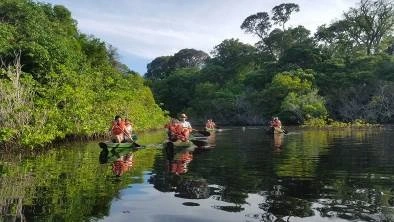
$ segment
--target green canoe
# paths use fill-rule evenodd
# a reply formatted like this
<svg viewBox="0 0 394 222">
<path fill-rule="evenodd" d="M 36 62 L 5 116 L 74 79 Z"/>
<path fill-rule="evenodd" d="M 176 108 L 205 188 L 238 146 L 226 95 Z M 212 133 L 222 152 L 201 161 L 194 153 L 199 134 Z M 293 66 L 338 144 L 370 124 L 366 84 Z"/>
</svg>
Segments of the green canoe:
<svg viewBox="0 0 394 222">
<path fill-rule="evenodd" d="M 101 148 L 132 148 L 136 147 L 136 143 L 128 143 L 130 142 L 124 143 L 114 143 L 111 141 L 107 141 L 103 142 L 100 142 L 99 145 Z"/>
</svg>

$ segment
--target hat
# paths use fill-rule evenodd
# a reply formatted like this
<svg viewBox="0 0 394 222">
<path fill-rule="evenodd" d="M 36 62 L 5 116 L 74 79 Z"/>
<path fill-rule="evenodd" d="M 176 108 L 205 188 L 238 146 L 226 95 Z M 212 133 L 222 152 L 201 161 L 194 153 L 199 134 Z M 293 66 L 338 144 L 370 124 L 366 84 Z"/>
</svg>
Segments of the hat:
<svg viewBox="0 0 394 222">
<path fill-rule="evenodd" d="M 179 116 L 182 118 L 187 118 L 186 114 L 183 113 Z"/>
</svg>

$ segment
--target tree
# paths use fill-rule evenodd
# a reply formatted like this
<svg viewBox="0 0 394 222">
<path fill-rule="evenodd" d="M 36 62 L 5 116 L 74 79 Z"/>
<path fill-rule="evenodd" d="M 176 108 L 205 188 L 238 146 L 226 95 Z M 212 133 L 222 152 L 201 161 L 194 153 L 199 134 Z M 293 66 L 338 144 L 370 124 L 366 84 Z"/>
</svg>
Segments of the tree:
<svg viewBox="0 0 394 222">
<path fill-rule="evenodd" d="M 174 70 L 178 68 L 195 68 L 193 67 L 201 68 L 206 62 L 209 58 L 210 58 L 208 54 L 203 51 L 199 50 L 191 49 L 182 49 L 176 53 L 169 59 L 168 63 L 169 69 Z"/>
<path fill-rule="evenodd" d="M 291 13 L 300 11 L 299 10 L 299 6 L 297 4 L 291 3 L 284 3 L 274 7 L 272 10 L 273 15 L 272 19 L 274 22 L 274 24 L 281 24 L 283 32 L 285 29 L 285 24 L 290 18 Z"/>
<path fill-rule="evenodd" d="M 209 64 L 212 65 L 219 65 L 225 68 L 227 73 L 227 80 L 233 79 L 233 78 L 244 74 L 254 67 L 255 59 L 257 52 L 256 48 L 248 44 L 243 43 L 236 39 L 227 39 L 215 47 L 213 51 L 212 50 L 213 58 Z"/>
<path fill-rule="evenodd" d="M 344 19 L 336 22 L 327 27 L 323 26 L 319 27 L 317 34 L 318 39 L 330 42 L 335 42 L 339 44 L 344 44 L 345 48 L 349 48 L 359 50 L 363 50 L 367 55 L 379 53 L 381 50 L 380 45 L 382 41 L 392 33 L 394 26 L 394 4 L 392 1 L 382 0 L 373 1 L 369 0 L 361 0 L 360 4 L 358 8 L 351 8 L 348 12 L 344 13 Z"/>
<path fill-rule="evenodd" d="M 284 55 L 285 51 L 294 48 L 312 49 L 315 48 L 315 43 L 313 39 L 309 36 L 311 31 L 302 26 L 296 26 L 298 27 L 288 29 L 284 31 L 277 29 L 272 30 L 269 35 L 262 39 L 260 44 L 260 48 L 266 48 L 276 59 L 280 59 Z"/>
<path fill-rule="evenodd" d="M 306 95 L 315 90 L 314 84 L 314 74 L 312 70 L 305 70 L 299 69 L 297 70 L 293 70 L 286 72 L 277 73 L 272 80 L 271 84 L 266 88 L 262 90 L 261 95 L 261 99 L 260 103 L 265 115 L 269 116 L 276 115 L 284 111 L 281 107 L 284 100 L 291 93 L 297 96 L 292 96 L 292 98 L 303 99 L 302 96 Z M 294 99 L 290 100 L 294 102 Z M 288 106 L 284 106 L 287 108 Z"/>
<path fill-rule="evenodd" d="M 90 136 L 104 134 L 108 128 L 108 120 L 112 119 L 115 113 L 131 117 L 137 128 L 152 128 L 163 124 L 166 119 L 161 109 L 156 105 L 151 90 L 143 85 L 144 81 L 139 75 L 123 75 L 130 72 L 124 67 L 115 67 L 113 63 L 117 63 L 116 52 L 113 48 L 107 49 L 105 42 L 92 36 L 84 35 L 77 30 L 76 24 L 68 10 L 62 6 L 54 6 L 29 0 L 6 0 L 0 2 L 0 58 L 5 67 L 0 69 L 0 141 L 1 149 L 5 144 L 17 148 L 19 144 L 31 147 L 48 144 L 56 139 L 60 140 L 68 136 Z M 11 52 L 18 51 L 17 55 Z"/>
<path fill-rule="evenodd" d="M 350 33 L 352 37 L 359 43 L 365 45 L 367 54 L 368 55 L 374 52 L 375 53 L 379 52 L 379 46 L 383 38 L 393 30 L 394 26 L 394 4 L 392 1 L 380 0 L 375 1 L 367 0 L 361 0 L 359 8 L 351 8 L 349 12 L 345 13 L 345 19 L 349 21 L 351 25 L 354 29 L 350 29 Z"/>
<path fill-rule="evenodd" d="M 147 72 L 144 77 L 150 80 L 161 80 L 166 78 L 173 73 L 178 69 L 185 68 L 196 68 L 201 69 L 208 60 L 210 58 L 208 54 L 200 50 L 190 49 L 182 49 L 176 53 L 172 56 L 163 56 L 155 58 L 152 62 L 147 65 Z"/>
<path fill-rule="evenodd" d="M 241 26 L 241 29 L 245 31 L 247 33 L 251 33 L 256 35 L 262 39 L 266 36 L 271 27 L 270 18 L 267 12 L 259 12 L 255 14 L 248 16 L 243 22 Z"/>
<path fill-rule="evenodd" d="M 157 101 L 164 104 L 164 108 L 170 112 L 174 116 L 183 111 L 187 108 L 192 100 L 194 90 L 196 83 L 196 75 L 199 70 L 195 68 L 181 68 L 176 70 L 166 78 L 162 80 L 153 82 L 153 88 Z"/>
<path fill-rule="evenodd" d="M 170 59 L 173 56 L 162 56 L 154 59 L 153 61 L 148 64 L 147 65 L 147 73 L 145 74 L 145 78 L 152 80 L 160 80 L 164 79 L 168 76 L 170 68 L 168 63 Z"/>
</svg>

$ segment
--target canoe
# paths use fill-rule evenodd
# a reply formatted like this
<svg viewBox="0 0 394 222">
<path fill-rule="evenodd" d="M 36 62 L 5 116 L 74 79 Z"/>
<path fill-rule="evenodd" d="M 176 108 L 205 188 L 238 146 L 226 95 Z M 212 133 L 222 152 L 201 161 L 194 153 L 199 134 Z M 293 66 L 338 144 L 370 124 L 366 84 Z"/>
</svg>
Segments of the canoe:
<svg viewBox="0 0 394 222">
<path fill-rule="evenodd" d="M 265 130 L 266 134 L 270 135 L 279 134 L 286 134 L 289 132 L 286 129 L 277 127 L 269 127 L 269 128 Z"/>
<path fill-rule="evenodd" d="M 104 142 L 100 142 L 99 145 L 101 148 L 132 148 L 136 147 L 136 144 L 134 143 L 128 143 L 130 142 L 124 143 L 114 143 L 111 141 L 106 141 Z"/>
<path fill-rule="evenodd" d="M 205 136 L 194 136 L 189 138 L 191 139 L 189 140 L 198 140 L 207 141 L 209 137 Z"/>
<path fill-rule="evenodd" d="M 185 141 L 185 142 L 178 140 L 180 141 L 173 142 L 173 145 L 176 147 L 183 148 L 192 146 L 194 144 L 190 141 Z"/>
<path fill-rule="evenodd" d="M 179 140 L 175 142 L 167 141 L 163 143 L 164 148 L 165 147 L 172 146 L 176 148 L 186 148 L 195 146 L 200 147 L 204 147 L 208 146 L 208 143 L 206 139 L 204 140 L 194 138 L 190 138 L 190 140 L 184 142 Z"/>
<path fill-rule="evenodd" d="M 122 156 L 124 156 L 128 154 L 130 154 L 135 151 L 134 150 L 133 148 L 125 147 L 119 147 L 115 149 L 109 148 L 111 149 L 105 148 L 101 149 L 99 157 L 99 161 L 101 164 L 110 163 L 114 162 Z"/>
</svg>

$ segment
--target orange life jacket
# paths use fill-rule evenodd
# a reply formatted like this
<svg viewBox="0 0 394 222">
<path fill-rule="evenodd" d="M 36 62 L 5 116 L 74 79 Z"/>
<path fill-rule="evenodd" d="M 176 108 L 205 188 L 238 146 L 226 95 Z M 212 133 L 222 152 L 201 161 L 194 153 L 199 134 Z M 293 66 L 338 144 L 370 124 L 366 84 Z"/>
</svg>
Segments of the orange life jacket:
<svg viewBox="0 0 394 222">
<path fill-rule="evenodd" d="M 112 134 L 115 135 L 119 135 L 124 133 L 125 129 L 125 123 L 122 121 L 118 124 L 115 120 L 112 124 Z"/>
</svg>

